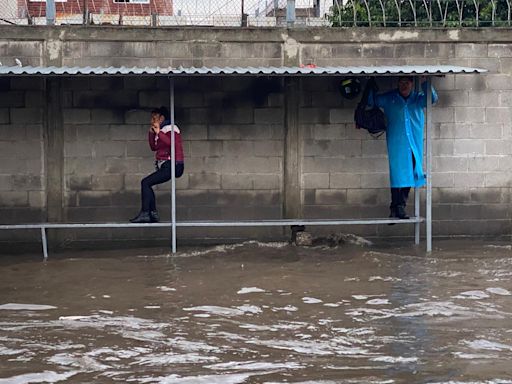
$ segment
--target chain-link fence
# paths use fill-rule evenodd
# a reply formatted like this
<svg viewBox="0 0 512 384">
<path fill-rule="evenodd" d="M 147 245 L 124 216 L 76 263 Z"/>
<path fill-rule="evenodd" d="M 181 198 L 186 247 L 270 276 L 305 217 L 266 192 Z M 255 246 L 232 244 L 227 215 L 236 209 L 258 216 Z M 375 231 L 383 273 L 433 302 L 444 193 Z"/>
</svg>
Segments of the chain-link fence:
<svg viewBox="0 0 512 384">
<path fill-rule="evenodd" d="M 296 0 L 292 2 L 288 0 L 55 0 L 56 24 L 97 24 L 156 26 L 224 26 L 228 27 L 249 26 L 267 27 L 288 25 L 291 17 L 295 26 L 373 27 L 488 27 L 511 26 L 511 0 Z M 46 15 L 46 0 L 0 0 L 0 24 L 42 25 L 47 24 Z M 296 3 L 294 13 L 287 10 L 288 3 Z"/>
</svg>

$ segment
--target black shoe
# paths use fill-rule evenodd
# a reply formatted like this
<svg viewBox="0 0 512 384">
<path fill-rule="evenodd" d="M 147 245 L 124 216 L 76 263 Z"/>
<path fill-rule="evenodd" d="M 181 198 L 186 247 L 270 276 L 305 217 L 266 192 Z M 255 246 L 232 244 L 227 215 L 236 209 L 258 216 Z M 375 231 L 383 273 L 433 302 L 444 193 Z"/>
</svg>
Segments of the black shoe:
<svg viewBox="0 0 512 384">
<path fill-rule="evenodd" d="M 138 215 L 138 216 L 130 220 L 131 223 L 149 223 L 151 222 L 151 218 L 149 212 L 141 211 Z"/>
<path fill-rule="evenodd" d="M 396 217 L 403 220 L 404 219 L 409 219 L 409 217 L 405 211 L 405 207 L 401 205 L 400 205 L 396 207 Z"/>
<path fill-rule="evenodd" d="M 159 216 L 158 211 L 154 210 L 150 212 L 150 216 L 151 222 L 158 223 L 160 219 Z"/>
</svg>

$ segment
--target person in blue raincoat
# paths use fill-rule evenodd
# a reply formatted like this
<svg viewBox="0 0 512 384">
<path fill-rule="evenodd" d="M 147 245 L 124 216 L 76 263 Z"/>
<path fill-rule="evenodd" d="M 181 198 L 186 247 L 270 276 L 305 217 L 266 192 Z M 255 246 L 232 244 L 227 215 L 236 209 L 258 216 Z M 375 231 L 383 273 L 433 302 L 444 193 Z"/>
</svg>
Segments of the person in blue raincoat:
<svg viewBox="0 0 512 384">
<path fill-rule="evenodd" d="M 391 194 L 390 216 L 402 219 L 408 219 L 405 209 L 409 193 L 411 187 L 422 187 L 425 183 L 425 176 L 422 168 L 423 158 L 423 142 L 424 110 L 427 101 L 426 82 L 422 83 L 422 91 L 417 92 L 413 90 L 414 80 L 412 76 L 401 76 L 398 80 L 398 85 L 397 89 L 381 94 L 375 95 L 371 92 L 368 98 L 368 104 L 382 108 L 386 116 L 387 122 L 386 138 L 388 154 Z M 438 97 L 435 90 L 432 86 L 432 103 L 437 103 Z"/>
</svg>

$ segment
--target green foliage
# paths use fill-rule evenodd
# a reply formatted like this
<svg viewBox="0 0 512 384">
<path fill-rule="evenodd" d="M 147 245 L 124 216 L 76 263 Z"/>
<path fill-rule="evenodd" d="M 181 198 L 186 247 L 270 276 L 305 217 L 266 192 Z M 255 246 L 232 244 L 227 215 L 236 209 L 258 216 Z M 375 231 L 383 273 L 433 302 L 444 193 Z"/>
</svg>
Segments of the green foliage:
<svg viewBox="0 0 512 384">
<path fill-rule="evenodd" d="M 342 3 L 341 0 L 336 0 L 329 15 L 329 20 L 334 27 L 351 27 L 355 26 L 362 27 L 395 27 L 399 26 L 422 27 L 472 27 L 511 26 L 510 11 L 506 0 L 494 0 L 494 10 L 492 1 L 488 0 L 430 0 L 378 0 L 349 0 Z"/>
</svg>

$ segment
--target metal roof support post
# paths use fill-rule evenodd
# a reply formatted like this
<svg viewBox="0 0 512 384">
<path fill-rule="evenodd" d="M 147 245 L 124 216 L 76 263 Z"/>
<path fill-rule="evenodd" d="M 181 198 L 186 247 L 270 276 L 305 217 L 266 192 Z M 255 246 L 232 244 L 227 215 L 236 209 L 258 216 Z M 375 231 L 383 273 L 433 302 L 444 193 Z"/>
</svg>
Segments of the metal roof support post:
<svg viewBox="0 0 512 384">
<path fill-rule="evenodd" d="M 421 189 L 415 186 L 414 191 L 414 215 L 417 220 L 420 216 L 420 193 Z M 415 234 L 415 244 L 418 245 L 420 241 L 420 222 L 416 222 L 414 226 Z M 414 82 L 415 91 L 418 92 L 420 87 L 419 77 L 415 77 L 415 84 Z"/>
<path fill-rule="evenodd" d="M 172 129 L 171 130 L 171 213 L 172 235 L 172 254 L 176 253 L 176 195 L 175 188 L 176 190 L 175 169 L 175 136 L 174 127 L 175 123 L 174 108 L 174 79 L 169 77 L 170 87 L 170 120 Z"/>
<path fill-rule="evenodd" d="M 428 76 L 426 81 L 427 85 L 426 122 L 426 159 L 427 163 L 426 166 L 427 170 L 426 174 L 427 180 L 426 209 L 426 235 L 427 245 L 426 249 L 428 253 L 432 251 L 432 137 L 431 139 L 432 131 L 432 99 L 431 78 Z"/>
<path fill-rule="evenodd" d="M 55 0 L 47 0 L 46 3 L 46 24 L 49 25 L 54 25 L 55 23 L 56 12 L 55 5 Z"/>
<path fill-rule="evenodd" d="M 295 10 L 295 0 L 287 0 L 286 17 L 287 26 L 290 27 L 294 25 L 296 17 Z"/>
<path fill-rule="evenodd" d="M 46 261 L 48 257 L 47 236 L 46 238 L 46 229 L 45 227 L 41 227 L 40 229 L 41 231 L 41 235 L 43 251 L 44 261 Z"/>
</svg>

